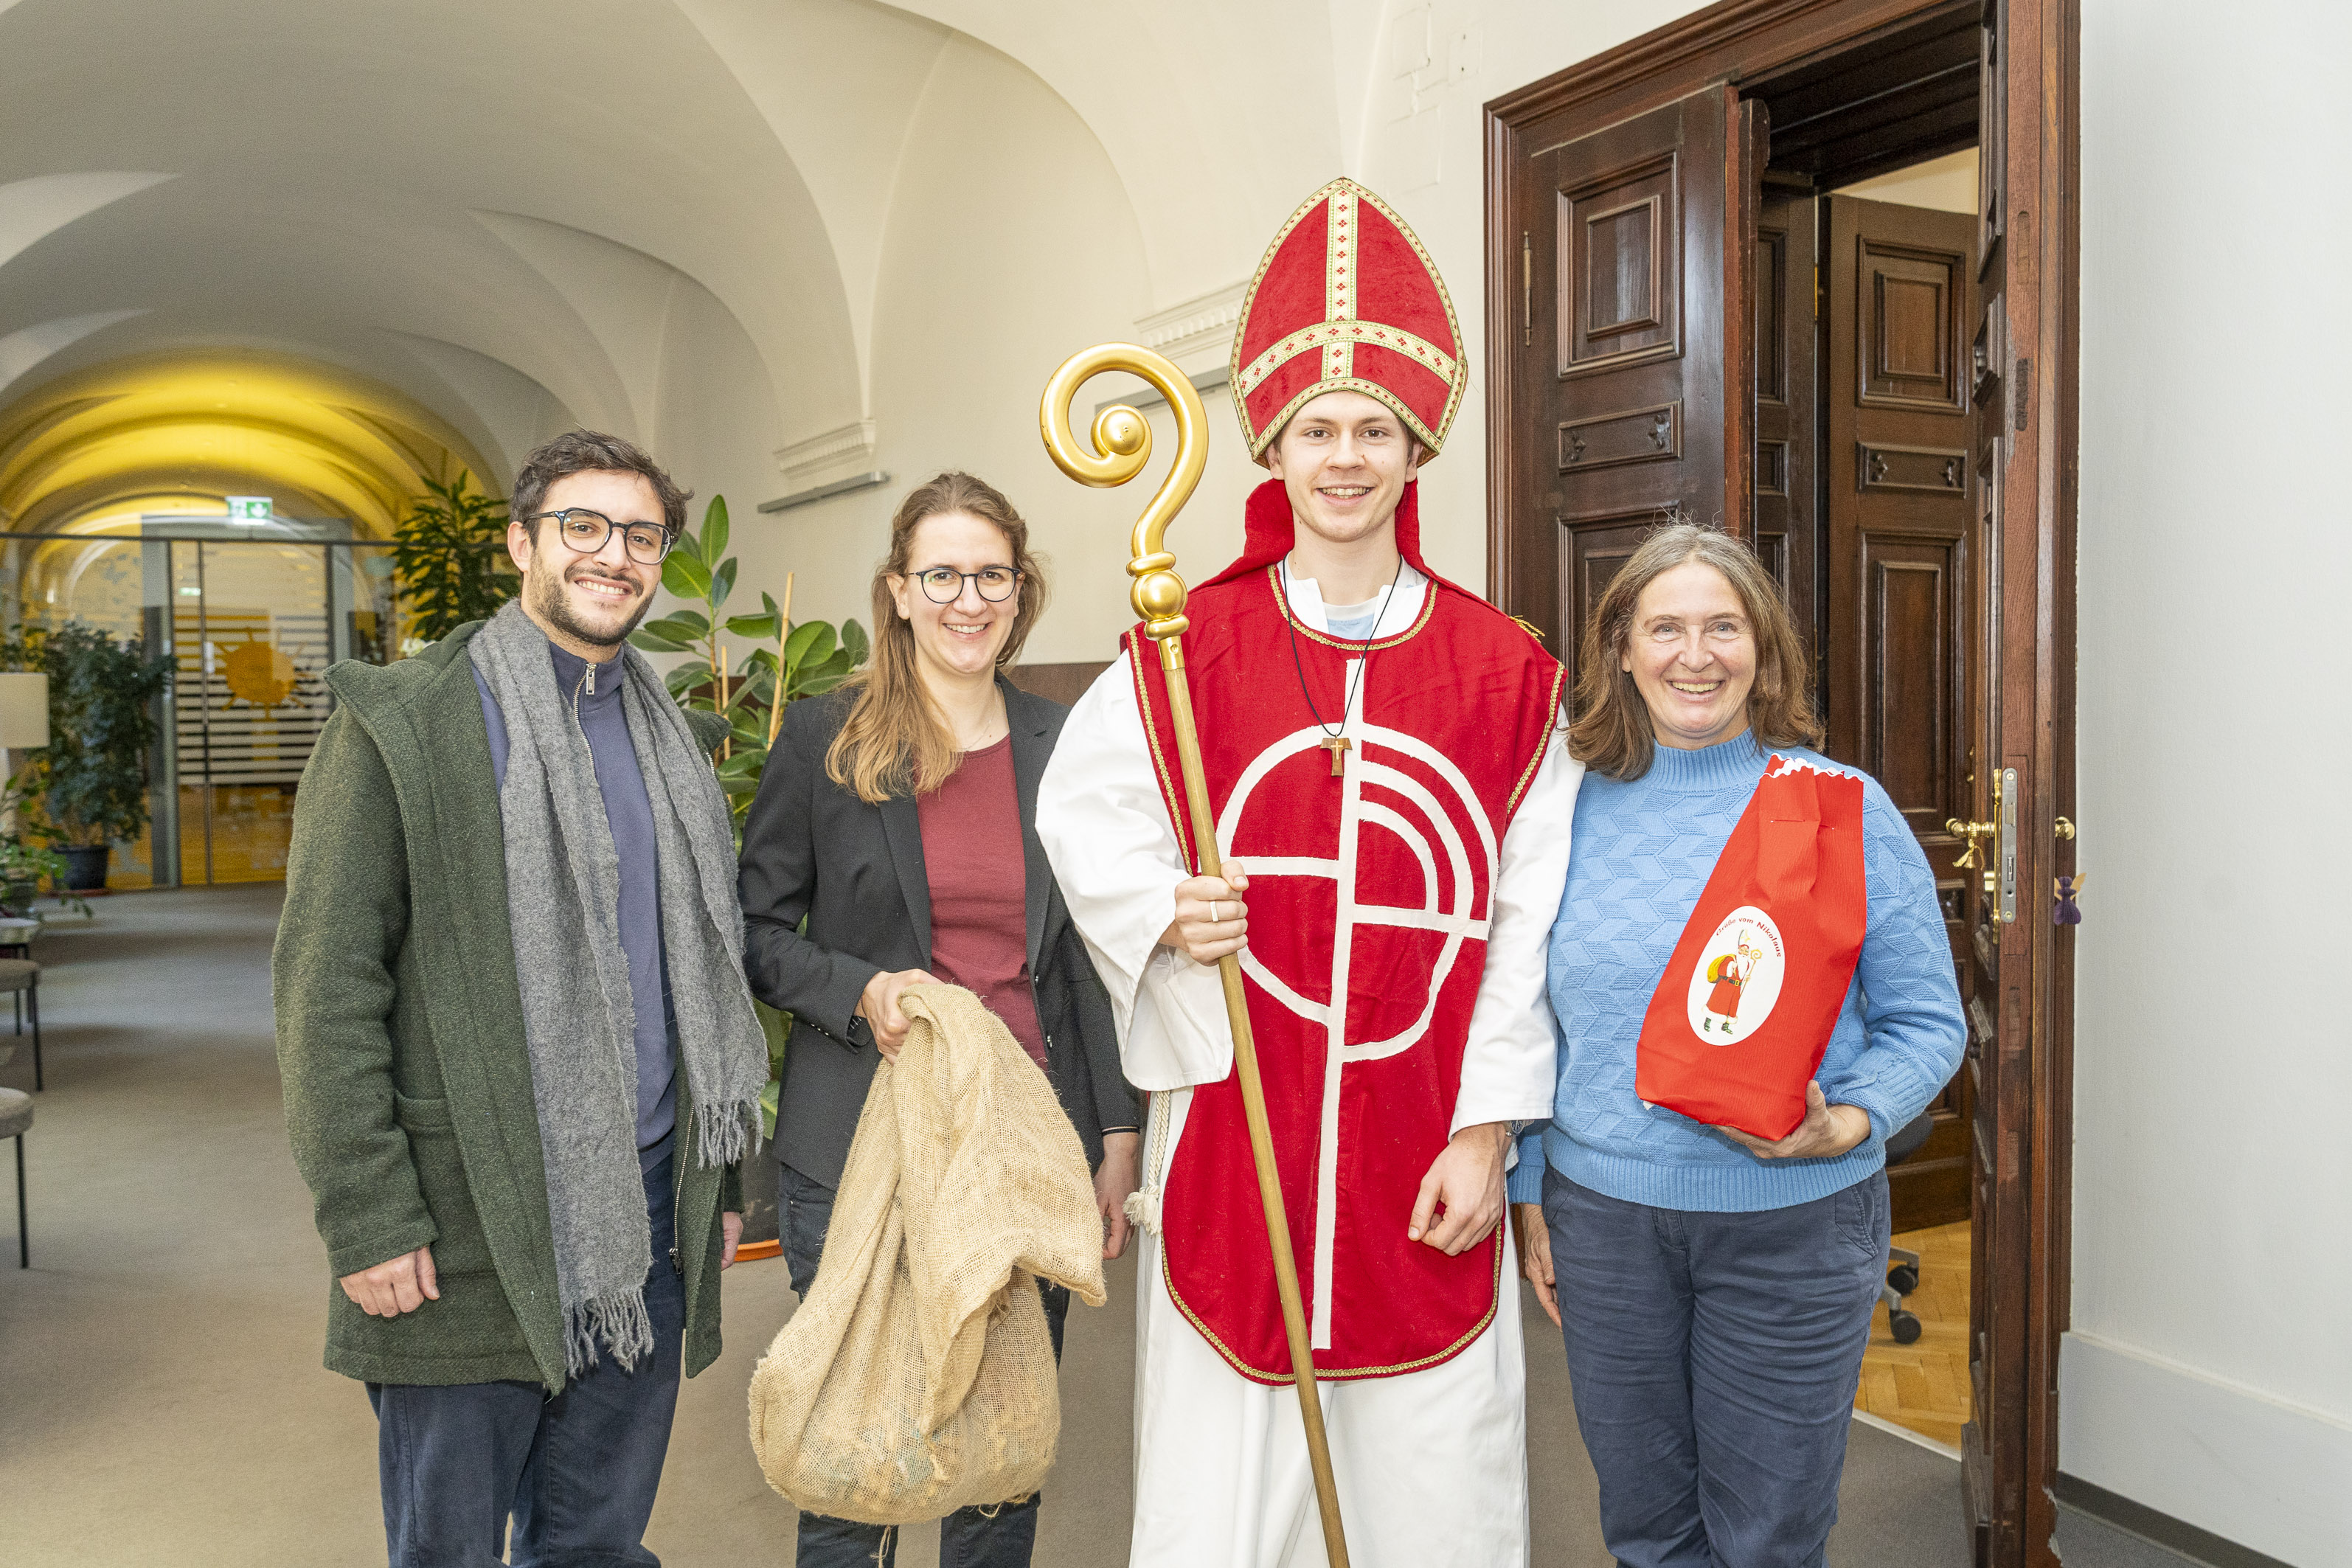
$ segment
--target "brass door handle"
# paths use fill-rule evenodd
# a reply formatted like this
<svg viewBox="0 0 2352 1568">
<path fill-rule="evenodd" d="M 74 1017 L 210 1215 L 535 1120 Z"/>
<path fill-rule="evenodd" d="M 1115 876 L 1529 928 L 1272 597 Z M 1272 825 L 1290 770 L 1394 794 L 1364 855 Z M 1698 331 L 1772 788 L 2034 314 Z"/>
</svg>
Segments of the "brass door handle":
<svg viewBox="0 0 2352 1568">
<path fill-rule="evenodd" d="M 1971 822 L 1951 817 L 1945 825 L 1948 832 L 1967 841 L 1967 848 L 1953 863 L 1956 869 L 1982 869 L 1981 841 L 1998 831 L 1999 825 L 1995 822 Z"/>
</svg>

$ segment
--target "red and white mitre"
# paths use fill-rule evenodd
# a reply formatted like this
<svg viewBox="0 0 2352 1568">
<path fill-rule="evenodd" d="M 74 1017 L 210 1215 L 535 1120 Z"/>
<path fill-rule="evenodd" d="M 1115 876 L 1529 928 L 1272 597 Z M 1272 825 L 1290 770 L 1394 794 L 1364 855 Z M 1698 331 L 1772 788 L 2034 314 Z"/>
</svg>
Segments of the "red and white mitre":
<svg viewBox="0 0 2352 1568">
<path fill-rule="evenodd" d="M 1459 325 L 1445 288 L 1422 243 L 1399 216 L 1370 191 L 1342 176 L 1315 193 L 1290 216 L 1274 238 L 1245 296 L 1232 363 L 1231 387 L 1252 458 L 1258 460 L 1298 408 L 1322 393 L 1345 389 L 1368 394 L 1394 410 L 1433 458 L 1439 450 L 1466 388 L 1468 371 Z"/>
</svg>

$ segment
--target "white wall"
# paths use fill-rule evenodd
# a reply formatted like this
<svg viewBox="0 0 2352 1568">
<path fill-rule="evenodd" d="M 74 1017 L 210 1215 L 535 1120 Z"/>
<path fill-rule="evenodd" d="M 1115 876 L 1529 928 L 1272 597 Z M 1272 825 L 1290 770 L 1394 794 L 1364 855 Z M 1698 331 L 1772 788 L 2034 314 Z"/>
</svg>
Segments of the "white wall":
<svg viewBox="0 0 2352 1568">
<path fill-rule="evenodd" d="M 758 519 L 739 509 L 736 538 L 745 578 L 779 593 L 785 570 L 795 571 L 798 616 L 868 621 L 869 575 L 887 548 L 888 518 L 906 491 L 944 468 L 964 468 L 1000 488 L 1033 523 L 1033 546 L 1046 552 L 1051 580 L 1082 573 L 1097 588 L 1062 592 L 1062 607 L 1025 656 L 1039 661 L 1107 657 L 1117 627 L 1094 609 L 1117 577 L 1117 507 L 1064 479 L 1046 459 L 1036 434 L 1035 400 L 1060 353 L 1129 331 L 1145 297 L 1132 220 L 1106 158 L 1077 117 L 1034 76 L 995 51 L 958 35 L 941 51 L 907 137 L 875 281 L 874 463 L 893 476 L 889 485 Z M 770 495 L 785 489 L 770 469 Z"/>
<path fill-rule="evenodd" d="M 2333 473 L 2352 414 L 2352 314 L 2338 276 L 2352 238 L 2352 185 L 2326 153 L 2352 135 L 2352 100 L 2340 83 L 2352 28 L 2337 5 L 2273 0 L 2231 6 L 2225 27 L 2197 0 L 2084 0 L 2079 864 L 2089 873 L 2078 937 L 2074 1331 L 2062 1359 L 2063 1469 L 2299 1565 L 2352 1563 L 2352 1014 L 2337 1005 L 2352 842 L 2342 828 L 2352 713 L 2335 636 L 2352 601 L 2351 503 Z"/>
</svg>

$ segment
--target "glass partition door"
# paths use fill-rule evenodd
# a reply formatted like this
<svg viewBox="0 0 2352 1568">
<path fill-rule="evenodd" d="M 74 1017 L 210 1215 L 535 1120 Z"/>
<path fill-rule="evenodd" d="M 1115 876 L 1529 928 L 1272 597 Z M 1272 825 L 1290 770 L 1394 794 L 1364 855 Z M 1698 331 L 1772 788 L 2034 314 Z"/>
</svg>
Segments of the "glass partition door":
<svg viewBox="0 0 2352 1568">
<path fill-rule="evenodd" d="M 181 882 L 190 884 L 268 880 L 284 876 L 295 789 L 331 707 L 322 676 L 331 655 L 325 551 L 297 543 L 180 541 L 170 542 L 174 594 L 172 638 L 174 664 L 172 730 L 175 752 Z"/>
<path fill-rule="evenodd" d="M 284 875 L 295 790 L 332 704 L 322 676 L 330 664 L 347 658 L 382 664 L 397 656 L 401 634 L 388 546 L 287 539 L 19 536 L 5 551 L 21 616 L 35 624 L 81 620 L 121 637 L 142 636 L 151 652 L 169 658 L 171 674 L 158 713 L 160 735 L 149 765 L 151 826 L 135 840 L 116 844 L 107 881 L 114 889 L 277 879 Z"/>
</svg>

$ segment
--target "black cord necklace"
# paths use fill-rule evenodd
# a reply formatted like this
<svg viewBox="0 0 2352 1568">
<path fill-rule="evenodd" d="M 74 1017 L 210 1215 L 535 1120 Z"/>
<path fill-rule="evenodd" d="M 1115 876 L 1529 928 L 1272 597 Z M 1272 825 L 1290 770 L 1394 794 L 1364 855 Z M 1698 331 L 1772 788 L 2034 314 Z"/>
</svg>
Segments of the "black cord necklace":
<svg viewBox="0 0 2352 1568">
<path fill-rule="evenodd" d="M 1323 721 L 1305 676 L 1294 615 L 1286 612 L 1285 619 L 1289 634 L 1299 687 L 1317 728 L 1326 738 L 1319 744 L 1330 753 L 1332 777 L 1343 776 L 1344 754 L 1352 745 L 1344 736 L 1346 715 L 1354 710 L 1356 698 L 1367 675 L 1372 642 L 1378 638 L 1380 626 L 1401 575 L 1403 561 L 1400 552 L 1397 566 L 1374 614 L 1372 624 L 1358 650 L 1358 663 L 1352 678 L 1343 689 L 1343 710 L 1337 726 Z M 1281 564 L 1281 581 L 1287 612 L 1290 583 L 1286 558 Z"/>
</svg>

